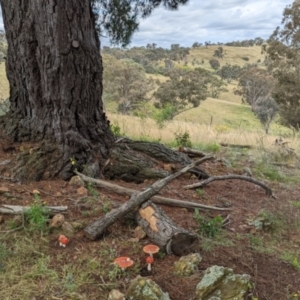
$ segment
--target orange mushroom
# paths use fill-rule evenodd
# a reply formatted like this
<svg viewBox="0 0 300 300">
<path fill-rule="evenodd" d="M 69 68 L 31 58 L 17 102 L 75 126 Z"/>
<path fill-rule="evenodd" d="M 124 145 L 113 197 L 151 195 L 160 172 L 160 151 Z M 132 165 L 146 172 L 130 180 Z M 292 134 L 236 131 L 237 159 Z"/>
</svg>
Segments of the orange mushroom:
<svg viewBox="0 0 300 300">
<path fill-rule="evenodd" d="M 122 270 L 124 270 L 129 267 L 133 265 L 134 262 L 129 257 L 125 257 L 126 256 L 122 257 L 119 257 L 114 260 L 114 264 L 118 265 Z"/>
<path fill-rule="evenodd" d="M 160 248 L 157 246 L 152 244 L 148 244 L 150 245 L 147 245 L 143 247 L 143 251 L 148 254 L 152 257 L 154 256 L 152 255 L 156 253 L 159 252 Z"/>
<path fill-rule="evenodd" d="M 59 243 L 59 246 L 63 247 L 67 247 L 66 246 L 69 242 L 69 240 L 66 236 L 62 235 L 60 235 L 58 239 Z"/>
<path fill-rule="evenodd" d="M 147 264 L 147 269 L 150 273 L 151 269 L 151 264 L 155 263 L 154 262 L 154 258 L 150 256 L 147 256 L 146 260 Z"/>
</svg>

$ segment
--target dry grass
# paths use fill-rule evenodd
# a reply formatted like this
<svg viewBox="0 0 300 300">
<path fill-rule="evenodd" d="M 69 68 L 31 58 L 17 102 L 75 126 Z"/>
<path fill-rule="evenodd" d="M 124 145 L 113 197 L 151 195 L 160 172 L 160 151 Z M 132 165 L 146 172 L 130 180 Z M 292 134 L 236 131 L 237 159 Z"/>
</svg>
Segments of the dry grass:
<svg viewBox="0 0 300 300">
<path fill-rule="evenodd" d="M 9 95 L 9 88 L 8 81 L 6 76 L 5 63 L 0 63 L 0 100 L 2 99 L 6 99 Z"/>
<path fill-rule="evenodd" d="M 220 59 L 216 58 L 220 61 L 221 66 L 227 63 L 232 65 L 236 65 L 243 66 L 247 63 L 257 63 L 259 58 L 262 62 L 264 59 L 264 55 L 261 54 L 261 46 L 247 47 L 236 47 L 222 46 L 225 54 L 224 59 Z M 204 68 L 211 69 L 209 62 L 210 59 L 215 58 L 213 55 L 215 50 L 220 46 L 216 46 L 212 46 L 196 48 L 191 48 L 190 53 L 188 57 L 188 63 L 191 63 L 194 59 L 201 63 L 202 60 L 204 60 L 204 64 L 199 65 Z M 247 57 L 250 59 L 247 61 L 243 60 L 242 57 Z"/>
<path fill-rule="evenodd" d="M 152 118 L 142 119 L 137 117 L 120 115 L 108 113 L 108 116 L 112 124 L 120 127 L 122 133 L 133 139 L 150 140 L 155 140 L 170 144 L 174 143 L 175 139 L 175 133 L 181 133 L 188 132 L 192 141 L 193 145 L 200 145 L 220 143 L 243 145 L 259 146 L 268 149 L 274 149 L 274 142 L 277 136 L 265 134 L 262 129 L 259 129 L 247 132 L 242 128 L 233 129 L 225 125 L 207 125 L 194 122 L 190 122 L 175 120 L 167 122 L 163 128 L 159 128 Z M 300 149 L 300 142 L 298 138 L 287 138 L 286 140 L 291 148 Z"/>
</svg>

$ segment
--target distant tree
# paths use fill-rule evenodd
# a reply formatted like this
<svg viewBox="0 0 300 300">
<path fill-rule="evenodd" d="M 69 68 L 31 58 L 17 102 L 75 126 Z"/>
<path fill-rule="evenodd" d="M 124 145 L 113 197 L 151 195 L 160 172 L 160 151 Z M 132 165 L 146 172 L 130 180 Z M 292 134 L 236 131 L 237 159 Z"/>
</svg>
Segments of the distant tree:
<svg viewBox="0 0 300 300">
<path fill-rule="evenodd" d="M 224 53 L 223 46 L 222 48 L 221 46 L 217 48 L 214 52 L 213 56 L 215 56 L 215 57 L 223 59 L 224 55 Z"/>
<path fill-rule="evenodd" d="M 209 59 L 210 66 L 215 70 L 216 70 L 220 67 L 220 63 L 219 60 L 215 59 L 211 59 L 210 61 Z"/>
<path fill-rule="evenodd" d="M 274 85 L 274 81 L 273 78 L 266 70 L 257 68 L 252 68 L 243 72 L 242 72 L 238 80 L 238 85 L 237 89 L 235 89 L 234 93 L 243 97 L 243 100 L 251 106 L 253 113 L 257 101 L 262 97 L 267 96 L 271 91 Z"/>
<path fill-rule="evenodd" d="M 273 74 L 276 80 L 275 87 L 272 95 L 279 105 L 279 112 L 281 119 L 281 121 L 284 125 L 291 126 L 297 130 L 300 130 L 300 1 L 297 0 L 283 10 L 282 28 L 278 27 L 276 29 L 269 39 L 267 43 L 262 46 L 268 55 L 268 68 L 273 70 Z"/>
<path fill-rule="evenodd" d="M 170 120 L 182 112 L 199 106 L 201 101 L 206 99 L 207 95 L 207 77 L 202 74 L 198 70 L 188 71 L 183 71 L 179 69 L 173 69 L 169 75 L 170 79 L 162 84 L 154 94 L 155 99 L 156 97 L 155 107 L 161 109 L 166 109 L 169 113 L 165 117 Z"/>
<path fill-rule="evenodd" d="M 278 112 L 279 108 L 279 107 L 275 100 L 269 95 L 263 97 L 259 97 L 256 102 L 254 108 L 254 113 L 264 127 L 266 134 L 268 134 L 270 125 L 275 118 Z"/>
<path fill-rule="evenodd" d="M 262 46 L 263 42 L 264 44 L 264 39 L 260 38 L 262 37 L 257 37 L 256 39 L 255 37 L 254 43 L 255 41 L 255 45 L 260 46 Z"/>
<path fill-rule="evenodd" d="M 132 111 L 137 109 L 150 99 L 147 95 L 153 88 L 153 83 L 151 79 L 147 79 L 143 67 L 131 60 L 126 59 L 124 60 L 117 60 L 111 56 L 103 55 L 105 69 L 104 70 L 104 92 L 103 97 L 105 102 L 110 101 L 116 101 L 118 104 L 118 111 L 124 114 L 128 114 Z"/>
<path fill-rule="evenodd" d="M 231 83 L 232 80 L 236 80 L 242 71 L 242 69 L 240 66 L 236 65 L 231 65 L 227 63 L 227 64 L 223 66 L 219 69 L 218 68 L 217 73 L 222 79 L 227 81 L 227 83 Z"/>
<path fill-rule="evenodd" d="M 221 80 L 218 78 L 214 76 L 211 76 L 208 86 L 208 88 L 210 92 L 212 98 L 219 98 L 220 93 L 228 91 L 225 87 L 226 85 L 223 80 Z"/>
</svg>

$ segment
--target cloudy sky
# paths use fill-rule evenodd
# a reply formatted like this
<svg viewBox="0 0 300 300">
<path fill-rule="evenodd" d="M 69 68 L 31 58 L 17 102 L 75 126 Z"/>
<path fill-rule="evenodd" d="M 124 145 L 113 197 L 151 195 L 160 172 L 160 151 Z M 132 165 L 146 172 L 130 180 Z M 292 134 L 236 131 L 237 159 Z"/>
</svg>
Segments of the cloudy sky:
<svg viewBox="0 0 300 300">
<path fill-rule="evenodd" d="M 292 4 L 293 0 L 190 0 L 188 4 L 180 7 L 179 11 L 168 11 L 162 8 L 157 9 L 151 16 L 141 21 L 139 30 L 134 36 L 130 46 L 142 46 L 148 43 L 155 43 L 159 46 L 168 48 L 171 44 L 178 43 L 183 46 L 190 46 L 196 41 L 202 43 L 206 41 L 217 42 L 226 42 L 249 39 L 259 37 L 266 39 L 271 35 L 275 28 L 281 24 L 283 10 L 287 5 Z"/>
</svg>

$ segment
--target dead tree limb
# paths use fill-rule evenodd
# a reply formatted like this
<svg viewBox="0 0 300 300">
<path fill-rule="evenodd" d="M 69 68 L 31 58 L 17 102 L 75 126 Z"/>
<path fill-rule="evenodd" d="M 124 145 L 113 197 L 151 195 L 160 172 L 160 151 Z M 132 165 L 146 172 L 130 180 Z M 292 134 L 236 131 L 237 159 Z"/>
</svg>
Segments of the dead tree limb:
<svg viewBox="0 0 300 300">
<path fill-rule="evenodd" d="M 123 217 L 127 214 L 135 209 L 148 200 L 156 194 L 165 186 L 173 180 L 178 177 L 205 161 L 211 159 L 211 155 L 209 155 L 185 167 L 179 171 L 164 178 L 157 181 L 153 184 L 144 190 L 144 191 L 132 194 L 130 199 L 126 203 L 122 204 L 119 208 L 114 209 L 101 218 L 96 221 L 88 226 L 84 229 L 84 233 L 90 240 L 95 240 L 101 237 L 107 228 L 117 220 Z"/>
<path fill-rule="evenodd" d="M 183 146 L 179 147 L 178 151 L 186 154 L 189 156 L 194 157 L 205 157 L 207 154 L 201 151 L 194 149 L 193 149 L 186 147 L 181 147 Z"/>
<path fill-rule="evenodd" d="M 14 214 L 12 215 L 22 214 L 30 209 L 30 207 L 28 206 L 24 206 L 6 205 L 1 205 L 0 208 L 0 213 L 5 214 Z M 45 210 L 46 211 L 50 213 L 50 215 L 52 215 L 58 213 L 66 213 L 66 212 L 68 208 L 67 206 L 44 206 Z"/>
<path fill-rule="evenodd" d="M 185 186 L 182 188 L 187 189 L 193 189 L 205 186 L 206 185 L 213 181 L 226 180 L 236 179 L 243 180 L 250 182 L 259 186 L 265 189 L 267 195 L 272 197 L 275 198 L 276 198 L 273 194 L 272 190 L 269 187 L 263 183 L 251 177 L 239 175 L 226 175 L 222 176 L 213 176 L 201 182 L 200 182 L 190 185 Z"/>
<path fill-rule="evenodd" d="M 228 208 L 224 208 L 209 206 L 202 204 L 192 202 L 169 198 L 164 197 L 155 195 L 155 196 L 151 197 L 151 201 L 157 204 L 161 204 L 170 206 L 186 208 L 192 209 L 207 210 L 224 211 L 228 211 L 232 210 Z M 93 183 L 100 187 L 118 194 L 131 196 L 133 193 L 137 193 L 139 191 L 132 189 L 123 187 L 104 180 L 95 179 L 87 176 L 77 171 L 74 171 L 77 175 L 81 177 L 84 182 Z"/>
</svg>

